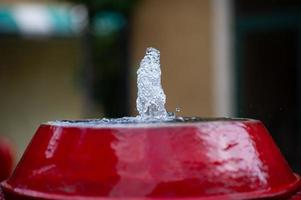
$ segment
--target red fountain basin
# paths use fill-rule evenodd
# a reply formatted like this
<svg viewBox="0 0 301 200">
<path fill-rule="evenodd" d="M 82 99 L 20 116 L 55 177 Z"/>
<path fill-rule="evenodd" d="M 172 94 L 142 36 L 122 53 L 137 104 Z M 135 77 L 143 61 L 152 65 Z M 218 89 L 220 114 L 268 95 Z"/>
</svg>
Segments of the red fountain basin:
<svg viewBox="0 0 301 200">
<path fill-rule="evenodd" d="M 209 200 L 244 199 L 261 199 L 274 198 L 289 199 L 295 195 L 294 199 L 300 198 L 296 194 L 300 188 L 300 177 L 293 173 L 270 136 L 267 130 L 259 120 L 222 120 L 184 123 L 140 124 L 108 125 L 103 126 L 81 125 L 74 123 L 67 125 L 51 124 L 44 124 L 40 126 L 19 163 L 12 176 L 1 184 L 5 199 L 50 199 L 83 200 L 106 200 L 118 198 L 127 199 L 148 199 L 152 200 L 179 199 Z"/>
</svg>

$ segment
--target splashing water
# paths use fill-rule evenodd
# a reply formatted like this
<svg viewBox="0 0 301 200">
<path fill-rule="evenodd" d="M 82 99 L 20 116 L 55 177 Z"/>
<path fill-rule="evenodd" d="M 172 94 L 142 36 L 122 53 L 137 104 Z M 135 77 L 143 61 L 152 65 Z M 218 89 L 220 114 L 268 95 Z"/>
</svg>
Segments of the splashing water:
<svg viewBox="0 0 301 200">
<path fill-rule="evenodd" d="M 100 119 L 78 120 L 73 121 L 71 120 L 65 120 L 51 121 L 47 124 L 58 125 L 71 126 L 75 125 L 86 126 L 97 126 L 112 125 L 138 123 L 149 123 L 172 122 L 176 122 L 197 121 L 200 119 L 193 119 L 195 118 L 188 119 L 181 117 L 177 117 L 174 113 L 170 113 L 166 111 L 165 107 L 166 97 L 162 88 L 161 83 L 160 55 L 160 52 L 156 49 L 151 47 L 147 48 L 146 53 L 144 57 L 140 63 L 139 69 L 137 71 L 137 83 L 138 91 L 137 96 L 136 105 L 139 115 L 135 117 L 127 117 L 110 119 L 104 118 Z"/>
<path fill-rule="evenodd" d="M 136 102 L 137 110 L 139 113 L 139 117 L 144 120 L 149 120 L 154 119 L 165 120 L 170 117 L 167 112 L 165 108 L 166 97 L 162 88 L 161 83 L 160 55 L 160 52 L 156 49 L 151 47 L 146 49 L 146 53 L 140 64 L 140 66 L 137 72 L 137 83 L 138 91 L 137 95 L 138 95 Z"/>
</svg>

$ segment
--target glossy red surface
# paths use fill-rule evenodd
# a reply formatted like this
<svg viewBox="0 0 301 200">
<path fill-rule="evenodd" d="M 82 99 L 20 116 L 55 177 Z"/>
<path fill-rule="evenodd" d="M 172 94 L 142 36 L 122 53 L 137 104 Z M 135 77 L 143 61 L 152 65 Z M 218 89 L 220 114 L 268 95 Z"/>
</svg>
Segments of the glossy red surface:
<svg viewBox="0 0 301 200">
<path fill-rule="evenodd" d="M 0 182 L 3 180 L 7 179 L 10 175 L 12 171 L 14 162 L 13 162 L 14 160 L 13 155 L 13 151 L 11 146 L 6 140 L 2 139 L 0 139 Z"/>
<path fill-rule="evenodd" d="M 142 199 L 146 198 L 159 200 L 169 198 L 198 199 L 208 200 L 213 199 L 245 199 L 268 198 L 284 198 L 289 199 L 300 187 L 300 181 L 299 176 L 293 173 L 284 159 L 265 128 L 259 121 L 252 120 L 222 121 L 189 123 L 141 125 L 124 125 L 120 127 L 68 127 L 45 125 L 40 126 L 23 156 L 14 173 L 2 186 L 6 199 L 92 199 L 110 199 L 114 197 L 122 197 L 122 199 Z"/>
</svg>

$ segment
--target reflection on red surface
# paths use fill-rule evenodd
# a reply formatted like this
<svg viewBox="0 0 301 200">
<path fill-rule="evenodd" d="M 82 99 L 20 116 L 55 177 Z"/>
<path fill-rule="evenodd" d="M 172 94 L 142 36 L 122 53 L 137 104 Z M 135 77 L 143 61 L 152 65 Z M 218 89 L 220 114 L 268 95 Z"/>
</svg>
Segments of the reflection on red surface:
<svg viewBox="0 0 301 200">
<path fill-rule="evenodd" d="M 169 197 L 197 197 L 201 199 L 240 199 L 277 196 L 282 198 L 296 192 L 300 184 L 298 176 L 294 175 L 266 130 L 260 122 L 253 120 L 246 121 L 221 121 L 180 124 L 147 125 L 125 125 L 121 127 L 105 127 L 101 128 L 85 127 L 65 127 L 46 125 L 42 125 L 38 130 L 14 173 L 7 182 L 2 184 L 7 199 L 14 199 L 14 195 L 42 197 L 50 199 L 82 199 L 102 197 L 120 197 L 124 199 L 134 197 L 150 197 L 158 199 Z"/>
</svg>

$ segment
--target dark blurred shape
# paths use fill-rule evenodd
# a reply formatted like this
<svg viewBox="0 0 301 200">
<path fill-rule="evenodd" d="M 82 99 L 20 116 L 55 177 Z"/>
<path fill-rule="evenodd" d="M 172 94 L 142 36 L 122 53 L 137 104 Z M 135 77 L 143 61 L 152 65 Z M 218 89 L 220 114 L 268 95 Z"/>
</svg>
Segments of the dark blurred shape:
<svg viewBox="0 0 301 200">
<path fill-rule="evenodd" d="M 301 172 L 301 132 L 300 122 L 301 118 L 301 75 L 300 71 L 301 63 L 300 55 L 301 45 L 301 1 L 292 0 L 244 1 L 237 0 L 235 3 L 235 29 L 236 39 L 235 44 L 237 75 L 238 116 L 247 117 L 259 119 L 263 121 L 269 129 L 280 148 L 295 171 Z"/>
<path fill-rule="evenodd" d="M 104 0 L 100 0 L 96 1 L 77 1 L 86 5 L 89 10 L 90 27 L 86 37 L 87 51 L 87 62 L 90 66 L 87 66 L 87 81 L 93 103 L 103 108 L 105 117 L 121 117 L 129 114 L 129 98 L 128 63 L 128 53 L 130 17 L 132 9 L 136 2 L 136 0 L 128 0 L 124 1 L 116 0 L 112 1 Z"/>
<path fill-rule="evenodd" d="M 298 11 L 301 7 L 301 1 L 299 0 L 235 0 L 235 14 L 239 16 L 255 15 L 262 14 L 266 14 L 270 12 L 275 12 L 280 11 L 287 10 L 291 12 L 295 10 L 296 11 Z"/>
<path fill-rule="evenodd" d="M 0 138 L 0 182 L 8 178 L 11 173 L 13 169 L 14 161 L 14 157 L 12 147 L 7 141 L 2 138 Z M 0 198 L 1 200 L 1 196 Z"/>
<path fill-rule="evenodd" d="M 92 51 L 94 68 L 93 79 L 93 98 L 99 103 L 103 105 L 106 118 L 107 117 L 121 117 L 129 114 L 128 106 L 128 83 L 127 79 L 128 75 L 128 62 L 127 51 L 128 43 L 127 18 L 121 13 L 113 11 L 100 11 L 91 19 L 92 25 Z"/>
</svg>

